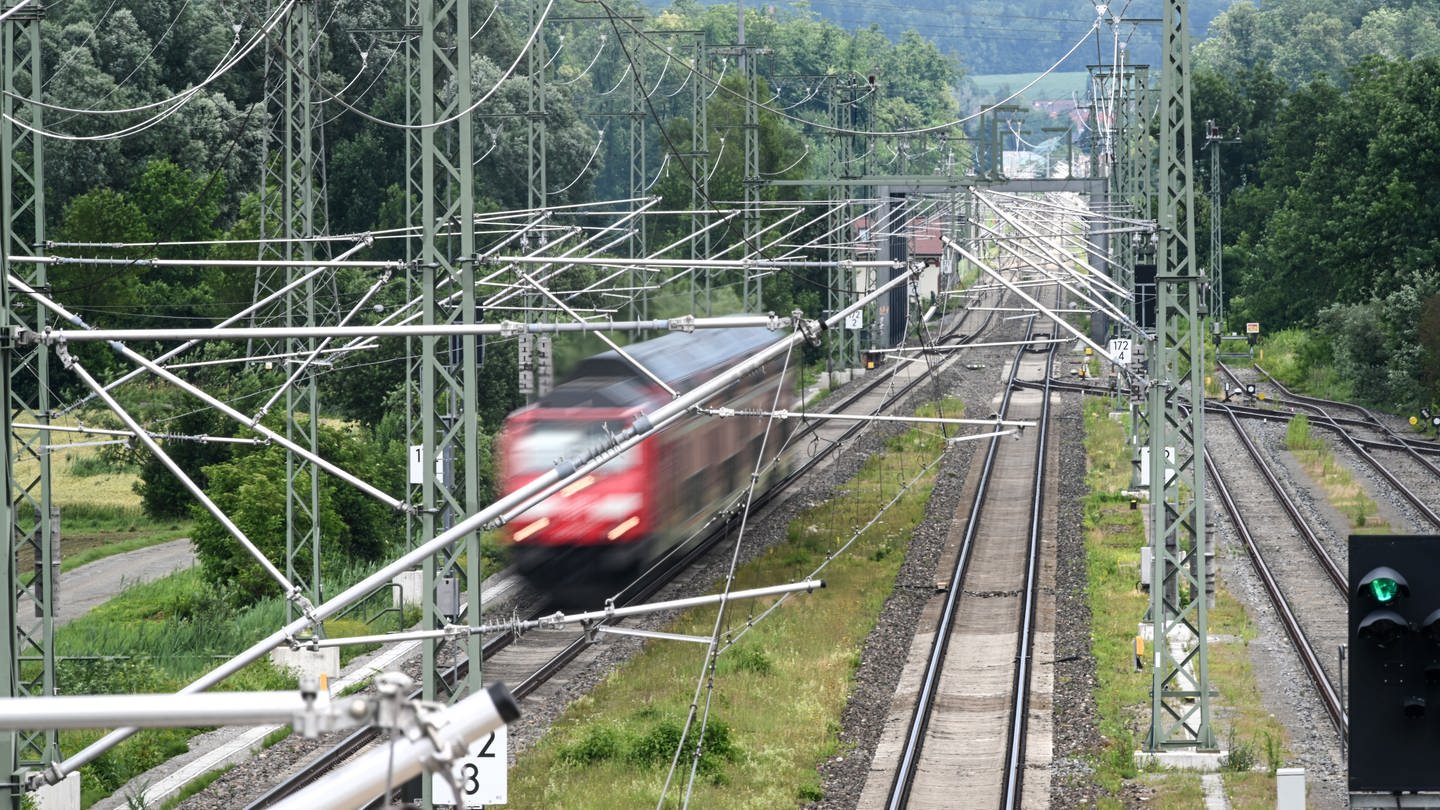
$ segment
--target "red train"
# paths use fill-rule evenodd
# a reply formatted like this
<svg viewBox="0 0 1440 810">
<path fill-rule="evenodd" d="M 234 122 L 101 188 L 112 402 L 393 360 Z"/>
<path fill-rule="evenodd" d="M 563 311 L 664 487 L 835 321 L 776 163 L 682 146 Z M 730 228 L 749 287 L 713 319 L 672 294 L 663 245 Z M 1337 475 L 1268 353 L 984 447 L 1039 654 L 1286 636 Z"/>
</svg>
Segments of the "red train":
<svg viewBox="0 0 1440 810">
<path fill-rule="evenodd" d="M 745 488 L 763 443 L 768 462 L 783 444 L 784 430 L 778 429 L 765 441 L 766 418 L 691 416 L 653 435 L 506 524 L 504 531 L 519 570 L 535 583 L 550 587 L 574 582 L 611 583 L 626 581 L 674 544 L 684 539 Z M 499 438 L 501 485 L 512 492 L 565 459 L 574 459 L 632 423 L 637 415 L 650 412 L 670 401 L 670 395 L 612 350 L 583 360 L 568 379 L 534 404 L 510 414 Z M 688 391 L 782 337 L 764 327 L 674 333 L 625 347 L 625 352 L 679 393 Z M 794 407 L 794 370 L 781 374 L 781 358 L 733 384 L 706 405 L 757 410 Z"/>
</svg>

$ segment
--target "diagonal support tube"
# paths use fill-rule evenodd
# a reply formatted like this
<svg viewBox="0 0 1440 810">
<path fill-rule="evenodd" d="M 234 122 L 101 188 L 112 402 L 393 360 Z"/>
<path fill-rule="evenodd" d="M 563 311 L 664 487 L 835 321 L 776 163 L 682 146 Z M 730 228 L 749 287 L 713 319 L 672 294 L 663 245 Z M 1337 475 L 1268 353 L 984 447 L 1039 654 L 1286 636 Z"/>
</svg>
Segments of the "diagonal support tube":
<svg viewBox="0 0 1440 810">
<path fill-rule="evenodd" d="M 134 434 L 135 436 L 198 501 L 201 505 L 261 566 L 281 587 L 287 599 L 309 608 L 304 596 L 245 534 L 204 492 L 159 445 L 156 441 L 69 352 L 65 345 L 61 344 L 56 351 L 65 368 L 76 374 Z"/>
</svg>

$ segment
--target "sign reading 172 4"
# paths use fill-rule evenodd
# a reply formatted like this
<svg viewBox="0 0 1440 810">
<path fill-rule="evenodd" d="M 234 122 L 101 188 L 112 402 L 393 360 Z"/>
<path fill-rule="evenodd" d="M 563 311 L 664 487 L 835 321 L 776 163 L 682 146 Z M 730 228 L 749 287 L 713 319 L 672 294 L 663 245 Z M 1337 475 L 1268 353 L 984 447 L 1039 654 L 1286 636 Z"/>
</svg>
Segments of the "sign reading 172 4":
<svg viewBox="0 0 1440 810">
<path fill-rule="evenodd" d="M 1107 352 L 1115 363 L 1122 365 L 1127 365 L 1131 363 L 1132 359 L 1132 341 L 1127 338 L 1112 338 L 1107 345 Z"/>
<path fill-rule="evenodd" d="M 507 804 L 508 799 L 507 764 L 508 730 L 503 726 L 472 744 L 468 756 L 457 761 L 454 766 L 455 783 L 462 792 L 458 802 L 449 784 L 438 774 L 432 775 L 432 797 L 437 806 L 446 805 L 459 808 L 480 808 L 491 805 Z"/>
</svg>

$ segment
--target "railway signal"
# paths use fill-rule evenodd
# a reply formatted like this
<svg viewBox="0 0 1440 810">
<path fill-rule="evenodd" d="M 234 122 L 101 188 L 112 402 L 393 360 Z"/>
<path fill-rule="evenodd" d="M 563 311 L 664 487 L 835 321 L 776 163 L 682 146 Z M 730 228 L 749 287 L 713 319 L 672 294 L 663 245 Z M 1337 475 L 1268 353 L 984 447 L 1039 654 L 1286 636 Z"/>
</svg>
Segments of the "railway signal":
<svg viewBox="0 0 1440 810">
<path fill-rule="evenodd" d="M 1349 657 L 1350 704 L 1349 789 L 1353 792 L 1440 791 L 1440 771 L 1433 767 L 1440 758 L 1440 555 L 1440 536 L 1397 536 L 1351 535 L 1349 545 L 1351 596 L 1349 610 Z"/>
</svg>

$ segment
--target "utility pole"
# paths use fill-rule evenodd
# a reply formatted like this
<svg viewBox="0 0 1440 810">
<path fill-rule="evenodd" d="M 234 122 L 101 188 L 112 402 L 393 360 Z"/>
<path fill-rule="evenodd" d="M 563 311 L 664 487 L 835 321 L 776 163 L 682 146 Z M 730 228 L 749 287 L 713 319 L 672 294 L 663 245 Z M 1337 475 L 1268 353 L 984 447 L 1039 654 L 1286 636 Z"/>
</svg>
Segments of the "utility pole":
<svg viewBox="0 0 1440 810">
<path fill-rule="evenodd" d="M 755 54 L 746 46 L 744 0 L 737 0 L 738 31 L 737 46 L 740 71 L 744 79 L 745 94 L 743 131 L 744 139 L 744 156 L 742 182 L 744 188 L 743 227 L 747 253 L 755 251 L 760 227 L 760 188 L 761 182 L 759 164 L 758 81 Z M 744 307 L 748 312 L 757 313 L 763 310 L 761 275 L 747 270 L 744 279 Z"/>
<path fill-rule="evenodd" d="M 0 508 L 7 551 L 0 565 L 6 590 L 3 606 L 4 642 L 0 654 L 0 698 L 55 695 L 54 611 L 59 562 L 52 511 L 50 434 L 47 429 L 18 431 L 17 421 L 47 426 L 50 413 L 50 349 L 43 345 L 20 346 L 9 340 L 0 354 L 0 378 L 5 386 L 3 402 L 6 496 Z M 49 284 L 45 264 L 11 265 L 11 255 L 32 255 L 45 242 L 44 139 L 27 128 L 42 129 L 43 66 L 41 47 L 42 6 L 35 4 L 7 8 L 0 45 L 0 113 L 0 266 L 7 278 L 13 273 L 35 289 Z M 24 773 L 61 760 L 56 730 L 0 732 L 0 758 L 7 810 L 20 810 Z M 0 304 L 7 336 L 18 328 L 44 330 L 48 317 L 37 303 L 15 299 L 11 284 L 0 285 Z M 20 585 L 19 554 L 37 562 L 37 575 L 29 587 Z M 22 462 L 36 466 L 23 474 L 16 466 Z"/>
<path fill-rule="evenodd" d="M 1205 483 L 1203 401 L 1204 362 L 1202 332 L 1204 276 L 1196 267 L 1194 244 L 1194 189 L 1191 152 L 1188 0 L 1165 0 L 1162 42 L 1163 61 L 1160 142 L 1162 181 L 1159 198 L 1156 333 L 1150 360 L 1149 396 L 1150 446 L 1150 524 L 1153 565 L 1151 609 L 1154 630 L 1151 722 L 1145 745 L 1147 752 L 1180 747 L 1214 751 L 1216 742 L 1211 721 L 1211 693 L 1208 672 L 1207 544 L 1204 505 Z"/>
<path fill-rule="evenodd" d="M 629 193 L 631 210 L 643 205 L 642 198 L 649 180 L 648 175 L 646 121 L 648 117 L 646 95 L 655 88 L 647 89 L 644 84 L 645 64 L 642 51 L 638 48 L 633 51 L 636 55 L 633 61 L 634 69 L 630 82 L 628 127 L 629 141 L 628 155 L 629 163 Z M 634 221 L 629 254 L 631 258 L 647 255 L 646 218 L 643 214 Z M 632 292 L 639 289 L 646 274 L 641 269 L 632 269 L 627 275 L 636 306 L 632 315 L 638 319 L 643 319 L 643 298 Z"/>
<path fill-rule="evenodd" d="M 695 76 L 692 82 L 691 101 L 691 145 L 690 162 L 692 229 L 702 233 L 700 239 L 691 241 L 691 257 L 699 259 L 709 259 L 711 242 L 709 230 L 711 202 L 709 192 L 710 154 L 708 118 L 708 102 L 710 90 L 706 81 L 708 58 L 706 37 L 704 31 L 696 32 L 695 49 Z M 704 271 L 704 302 L 703 313 L 707 316 L 711 315 L 711 272 L 707 267 Z M 703 311 L 696 304 L 697 270 L 690 275 L 692 312 Z"/>
</svg>

